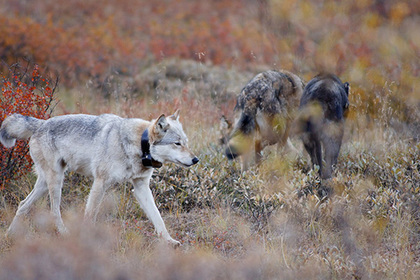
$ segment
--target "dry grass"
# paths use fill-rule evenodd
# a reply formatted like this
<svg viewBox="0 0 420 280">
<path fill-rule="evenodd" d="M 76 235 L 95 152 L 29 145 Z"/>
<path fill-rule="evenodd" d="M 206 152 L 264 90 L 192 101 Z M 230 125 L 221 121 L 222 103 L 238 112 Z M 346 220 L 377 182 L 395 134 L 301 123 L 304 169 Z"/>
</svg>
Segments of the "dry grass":
<svg viewBox="0 0 420 280">
<path fill-rule="evenodd" d="M 181 118 L 193 148 L 200 157 L 200 164 L 188 169 L 168 165 L 155 172 L 151 185 L 156 201 L 171 234 L 183 243 L 181 249 L 173 250 L 161 242 L 131 194 L 131 185 L 121 185 L 109 193 L 104 203 L 98 224 L 94 226 L 80 223 L 85 201 L 91 181 L 72 173 L 66 179 L 63 198 L 63 212 L 70 231 L 69 236 L 57 236 L 47 213 L 48 199 L 43 200 L 32 213 L 20 238 L 13 241 L 0 237 L 2 279 L 57 279 L 78 279 L 82 278 L 97 279 L 296 279 L 365 279 L 415 279 L 420 271 L 420 242 L 419 175 L 420 144 L 413 142 L 412 131 L 402 128 L 398 131 L 388 126 L 385 111 L 374 125 L 358 120 L 349 120 L 336 174 L 332 180 L 321 182 L 314 171 L 309 171 L 307 157 L 297 158 L 285 152 L 277 154 L 274 148 L 265 151 L 265 162 L 244 174 L 240 174 L 238 163 L 226 161 L 218 144 L 218 115 L 222 113 L 221 105 L 227 96 L 234 96 L 233 90 L 220 97 L 203 94 L 200 89 L 211 88 L 213 82 L 220 82 L 219 68 L 206 67 L 207 75 L 216 76 L 215 80 L 178 80 L 179 86 L 166 87 L 171 95 L 156 96 L 146 105 L 143 100 L 116 92 L 109 98 L 83 94 L 74 89 L 79 104 L 66 104 L 73 101 L 63 99 L 61 107 L 67 110 L 96 113 L 114 112 L 127 116 L 157 116 L 161 111 L 170 113 L 177 107 L 181 108 Z M 14 191 L 3 197 L 1 237 L 13 217 L 17 201 L 23 199 L 30 190 L 35 179 L 32 174 L 15 183 Z M 249 74 L 238 72 L 233 76 L 246 78 Z M 169 79 L 164 76 L 161 83 L 171 83 Z M 299 139 L 291 139 L 300 148 Z M 226 84 L 235 84 L 233 80 L 226 79 Z M 179 62 L 180 69 L 185 69 L 183 62 Z"/>
<path fill-rule="evenodd" d="M 5 239 L 4 234 L 14 215 L 17 205 L 31 190 L 35 180 L 32 174 L 10 183 L 0 196 L 0 279 L 417 279 L 420 274 L 420 150 L 419 67 L 417 61 L 420 48 L 417 33 L 419 5 L 411 1 L 304 1 L 267 1 L 271 8 L 266 15 L 271 17 L 261 27 L 249 0 L 231 2 L 249 7 L 231 18 L 232 27 L 241 27 L 244 13 L 256 29 L 235 33 L 236 42 L 229 47 L 212 43 L 211 49 L 224 51 L 214 67 L 208 55 L 204 60 L 162 59 L 132 60 L 128 72 L 111 71 L 113 65 L 124 64 L 129 56 L 120 61 L 118 49 L 102 46 L 112 61 L 101 73 L 100 84 L 94 76 L 78 80 L 68 80 L 58 93 L 59 102 L 54 114 L 79 113 L 113 113 L 126 117 L 156 118 L 162 113 L 170 114 L 180 107 L 181 119 L 193 149 L 200 158 L 200 163 L 187 170 L 170 164 L 156 171 L 151 182 L 152 191 L 170 233 L 183 244 L 176 250 L 162 244 L 132 195 L 130 184 L 119 185 L 107 195 L 96 226 L 80 223 L 86 198 L 90 188 L 90 180 L 72 173 L 66 178 L 63 195 L 62 212 L 71 234 L 65 236 L 57 236 L 48 213 L 48 197 L 39 203 L 26 222 L 21 236 L 14 240 Z M 351 84 L 351 110 L 347 119 L 344 141 L 334 179 L 322 182 L 309 167 L 308 158 L 266 148 L 263 163 L 244 174 L 240 174 L 238 162 L 227 162 L 218 143 L 220 115 L 231 117 L 236 94 L 258 71 L 280 67 L 299 73 L 306 81 L 323 69 L 333 71 Z M 169 6 L 158 9 L 148 16 L 169 15 L 173 5 L 182 11 L 178 23 L 187 26 L 200 20 L 200 5 L 188 22 L 191 11 L 184 11 L 180 1 L 165 1 Z M 223 58 L 232 57 L 238 46 L 246 45 L 252 50 L 262 37 L 269 57 L 262 56 L 260 48 L 248 62 L 242 58 L 249 50 L 243 47 L 237 65 L 232 59 L 223 65 Z M 73 0 L 94 15 L 95 24 L 107 31 L 101 20 L 103 14 L 95 1 L 82 2 Z M 124 31 L 133 22 L 141 27 L 142 18 L 126 17 L 127 13 L 119 9 L 114 21 Z M 44 4 L 37 9 L 27 9 L 17 14 L 35 18 L 43 24 Z M 165 37 L 164 25 L 154 33 L 170 42 L 164 46 L 184 45 L 179 36 Z M 83 15 L 74 11 L 61 24 L 78 22 Z M 60 8 L 53 22 L 59 20 L 62 14 L 60 2 L 47 1 L 48 6 Z M 142 37 L 154 41 L 138 29 L 130 46 Z M 60 59 L 58 69 L 68 69 L 69 59 Z M 129 40 L 132 35 L 116 31 L 120 38 Z M 300 140 L 294 137 L 292 141 L 301 149 Z M 21 0 L 15 8 L 28 7 Z M 103 42 L 88 38 L 92 45 Z M 201 33 L 197 32 L 188 37 L 194 39 Z M 86 65 L 76 54 L 73 58 Z M 137 5 L 135 11 L 144 11 Z"/>
</svg>

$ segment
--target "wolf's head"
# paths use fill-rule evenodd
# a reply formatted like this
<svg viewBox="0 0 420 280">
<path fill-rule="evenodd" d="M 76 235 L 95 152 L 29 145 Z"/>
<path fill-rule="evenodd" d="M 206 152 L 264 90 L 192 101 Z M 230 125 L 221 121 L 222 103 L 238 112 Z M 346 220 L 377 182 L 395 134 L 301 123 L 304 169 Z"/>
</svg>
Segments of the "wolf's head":
<svg viewBox="0 0 420 280">
<path fill-rule="evenodd" d="M 199 162 L 198 158 L 192 153 L 188 147 L 188 140 L 179 121 L 179 109 L 173 115 L 166 117 L 162 114 L 158 119 L 153 122 L 149 130 L 150 153 L 155 160 L 163 163 L 170 162 L 183 166 L 190 166 Z"/>
<path fill-rule="evenodd" d="M 244 112 L 237 112 L 237 116 L 235 118 L 235 123 L 234 127 L 224 116 L 220 120 L 220 132 L 221 136 L 220 142 L 225 148 L 225 154 L 227 158 L 231 160 L 246 153 L 250 151 L 252 144 L 253 134 L 255 130 L 255 121 L 254 117 L 243 113 Z"/>
</svg>

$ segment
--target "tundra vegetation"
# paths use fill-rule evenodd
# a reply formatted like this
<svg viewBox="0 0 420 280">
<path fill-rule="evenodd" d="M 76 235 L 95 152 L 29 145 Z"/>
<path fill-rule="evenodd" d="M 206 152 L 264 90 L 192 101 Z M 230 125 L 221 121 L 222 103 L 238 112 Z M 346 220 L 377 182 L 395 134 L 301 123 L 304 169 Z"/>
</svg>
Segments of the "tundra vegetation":
<svg viewBox="0 0 420 280">
<path fill-rule="evenodd" d="M 67 176 L 63 190 L 62 212 L 69 229 L 69 235 L 57 235 L 48 212 L 48 197 L 38 203 L 25 225 L 25 233 L 13 240 L 3 237 L 19 203 L 32 190 L 36 177 L 31 172 L 26 143 L 20 143 L 12 155 L 1 146 L 0 241 L 0 279 L 357 279 L 416 279 L 420 273 L 420 39 L 420 3 L 416 1 L 368 0 L 346 1 L 320 0 L 307 1 L 297 0 L 170 1 L 120 0 L 14 1 L 0 0 L 1 120 L 12 111 L 23 111 L 43 118 L 66 113 L 112 113 L 127 117 L 153 118 L 180 109 L 182 122 L 190 141 L 190 146 L 200 158 L 200 163 L 187 170 L 170 164 L 156 171 L 150 184 L 156 201 L 171 235 L 183 243 L 176 251 L 159 241 L 151 224 L 137 205 L 128 184 L 118 185 L 106 196 L 98 223 L 94 226 L 80 222 L 91 181 L 72 172 Z M 306 155 L 296 157 L 286 151 L 264 150 L 262 163 L 241 174 L 239 162 L 226 160 L 219 142 L 219 118 L 224 115 L 232 119 L 236 95 L 256 73 L 270 69 L 284 69 L 297 74 L 307 82 L 319 72 L 331 72 L 350 83 L 349 108 L 340 155 L 332 179 L 321 181 Z M 292 143 L 303 152 L 299 138 L 291 136 Z"/>
</svg>

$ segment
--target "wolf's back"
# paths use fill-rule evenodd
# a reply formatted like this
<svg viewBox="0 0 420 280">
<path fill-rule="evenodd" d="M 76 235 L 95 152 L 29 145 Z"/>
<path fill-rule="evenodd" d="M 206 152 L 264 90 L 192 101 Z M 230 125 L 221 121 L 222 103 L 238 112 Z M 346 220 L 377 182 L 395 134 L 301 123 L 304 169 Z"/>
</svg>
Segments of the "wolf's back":
<svg viewBox="0 0 420 280">
<path fill-rule="evenodd" d="M 13 114 L 5 119 L 2 124 L 0 130 L 0 142 L 7 148 L 13 147 L 15 145 L 16 139 L 27 139 L 32 136 L 35 132 L 42 124 L 45 121 L 43 120 L 18 114 Z"/>
</svg>

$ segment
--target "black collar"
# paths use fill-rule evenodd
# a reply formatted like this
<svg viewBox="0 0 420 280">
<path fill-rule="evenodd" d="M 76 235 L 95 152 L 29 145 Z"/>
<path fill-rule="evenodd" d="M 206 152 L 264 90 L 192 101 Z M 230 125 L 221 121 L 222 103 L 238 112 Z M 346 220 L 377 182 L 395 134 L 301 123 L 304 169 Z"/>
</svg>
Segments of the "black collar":
<svg viewBox="0 0 420 280">
<path fill-rule="evenodd" d="M 143 154 L 142 155 L 142 162 L 143 166 L 147 167 L 160 168 L 162 165 L 162 163 L 153 159 L 150 152 L 150 145 L 149 140 L 148 129 L 146 129 L 143 133 L 141 139 L 141 149 Z"/>
</svg>

